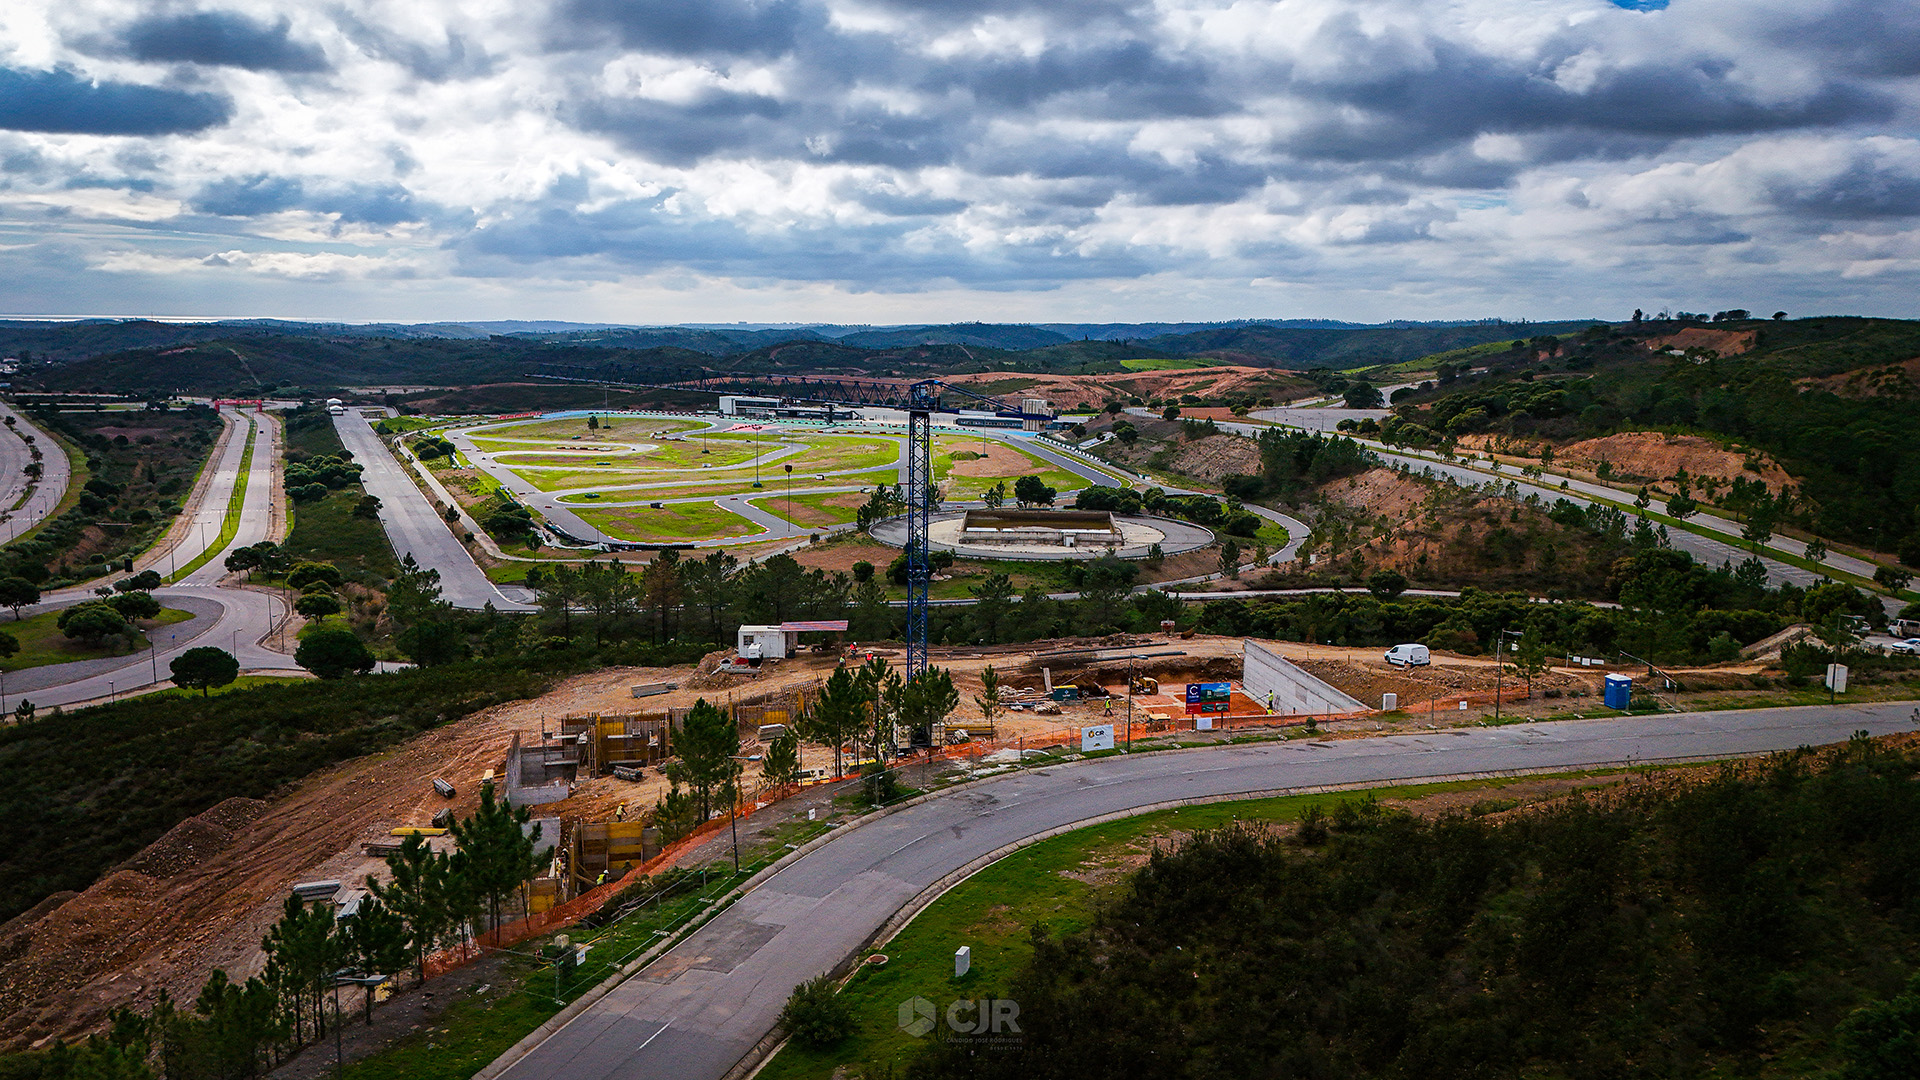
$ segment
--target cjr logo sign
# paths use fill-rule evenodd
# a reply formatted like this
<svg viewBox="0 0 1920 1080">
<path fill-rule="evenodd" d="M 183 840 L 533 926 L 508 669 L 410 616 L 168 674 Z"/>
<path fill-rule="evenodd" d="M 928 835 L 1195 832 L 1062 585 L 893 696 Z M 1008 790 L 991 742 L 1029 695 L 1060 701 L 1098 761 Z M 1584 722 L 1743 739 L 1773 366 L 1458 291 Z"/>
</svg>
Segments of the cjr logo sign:
<svg viewBox="0 0 1920 1080">
<path fill-rule="evenodd" d="M 931 1032 L 936 1025 L 937 1011 L 935 1005 L 925 998 L 915 997 L 901 1002 L 898 1009 L 898 1027 L 913 1037 L 923 1037 Z"/>
<path fill-rule="evenodd" d="M 1021 1035 L 1018 1019 L 1020 1012 L 1018 1003 L 1011 999 L 959 999 L 950 1003 L 944 1011 L 944 1018 L 949 1029 L 957 1035 Z M 898 1009 L 898 1027 L 913 1037 L 924 1037 L 933 1031 L 942 1015 L 933 1002 L 921 997 L 914 997 L 901 1002 Z"/>
</svg>

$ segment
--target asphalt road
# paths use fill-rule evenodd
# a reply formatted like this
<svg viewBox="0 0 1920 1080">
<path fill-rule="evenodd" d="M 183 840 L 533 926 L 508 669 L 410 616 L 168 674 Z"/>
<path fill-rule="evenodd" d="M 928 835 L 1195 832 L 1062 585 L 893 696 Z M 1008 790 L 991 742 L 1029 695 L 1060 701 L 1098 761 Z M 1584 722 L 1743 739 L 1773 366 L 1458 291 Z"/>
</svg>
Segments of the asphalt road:
<svg viewBox="0 0 1920 1080">
<path fill-rule="evenodd" d="M 965 787 L 847 831 L 781 870 L 635 976 L 618 986 L 498 1074 L 516 1080 L 594 1080 L 670 1076 L 680 1080 L 719 1080 L 771 1029 L 790 989 L 853 956 L 888 919 L 924 890 L 981 856 L 1040 832 L 1107 814 L 1181 799 L 1530 768 L 1579 768 L 1619 762 L 1744 754 L 1841 741 L 1860 729 L 1876 734 L 1913 730 L 1911 702 L 1873 706 L 1808 707 L 1533 724 L 1354 740 L 1234 746 L 1113 758 L 1008 775 Z"/>
<path fill-rule="evenodd" d="M 398 559 L 410 553 L 420 565 L 439 570 L 442 598 L 458 608 L 478 610 L 490 603 L 503 612 L 533 610 L 527 605 L 508 600 L 483 573 L 463 544 L 459 541 L 360 412 L 351 409 L 334 418 L 335 427 L 346 449 L 352 453 L 354 462 L 363 466 L 361 481 L 366 490 L 383 501 L 379 517 Z"/>
<path fill-rule="evenodd" d="M 246 672 L 304 674 L 288 655 L 261 644 L 288 615 L 285 602 L 274 594 L 221 584 L 228 576 L 223 561 L 232 550 L 268 538 L 272 527 L 274 499 L 282 497 L 273 484 L 273 464 L 281 451 L 277 425 L 254 416 L 229 413 L 230 422 L 237 425 L 213 466 L 208 488 L 186 534 L 170 557 L 147 554 L 136 565 L 164 570 L 190 562 L 217 539 L 244 460 L 249 477 L 235 536 L 207 562 L 179 582 L 153 591 L 163 605 L 193 613 L 191 621 L 154 628 L 148 635 L 153 648 L 125 656 L 101 658 L 24 670 L 8 677 L 4 706 L 10 708 L 23 696 L 41 708 L 107 698 L 170 679 L 169 662 L 188 649 L 208 644 L 231 652 Z M 95 598 L 96 581 L 46 595 L 41 603 L 23 610 L 23 616 L 61 608 Z M 250 425 L 257 431 L 249 455 L 247 435 Z"/>
<path fill-rule="evenodd" d="M 0 512 L 0 544 L 9 543 L 42 521 L 63 498 L 70 480 L 70 463 L 60 445 L 43 430 L 36 427 L 22 414 L 0 403 L 0 416 L 14 417 L 14 426 L 0 426 Z M 31 484 L 24 470 L 31 461 L 31 451 L 24 438 L 31 434 L 42 453 L 42 478 Z M 15 508 L 25 497 L 26 503 Z"/>
</svg>

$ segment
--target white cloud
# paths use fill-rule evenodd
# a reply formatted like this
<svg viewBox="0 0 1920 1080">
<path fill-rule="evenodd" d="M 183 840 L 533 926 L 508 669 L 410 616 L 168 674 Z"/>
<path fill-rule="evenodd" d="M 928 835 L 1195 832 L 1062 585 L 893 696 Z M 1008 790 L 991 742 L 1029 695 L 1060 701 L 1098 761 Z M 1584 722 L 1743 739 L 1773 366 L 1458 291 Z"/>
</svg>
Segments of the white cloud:
<svg viewBox="0 0 1920 1080">
<path fill-rule="evenodd" d="M 231 102 L 228 121 L 153 137 L 75 134 L 0 110 L 1 271 L 55 278 L 66 310 L 232 314 L 252 301 L 282 305 L 296 284 L 323 314 L 352 317 L 355 305 L 421 304 L 412 318 L 457 317 L 482 292 L 490 314 L 603 318 L 611 296 L 678 296 L 686 317 L 862 317 L 952 318 L 1020 309 L 1007 290 L 1030 294 L 1033 318 L 1319 314 L 1354 318 L 1598 314 L 1661 302 L 1667 290 L 1710 286 L 1755 309 L 1826 295 L 1843 275 L 1863 310 L 1906 310 L 1919 274 L 1920 136 L 1915 120 L 1920 14 L 1860 0 L 1677 0 L 1664 12 L 1628 12 L 1599 0 L 991 0 L 935 7 L 885 0 L 727 0 L 654 8 L 641 0 L 219 0 L 208 8 L 282 35 L 289 57 L 324 57 L 324 67 L 140 60 L 116 35 L 163 7 L 136 0 L 17 0 L 0 8 L 0 67 L 29 74 L 62 67 L 103 86 L 171 88 Z M 699 282 L 700 313 L 684 306 L 685 282 Z"/>
</svg>

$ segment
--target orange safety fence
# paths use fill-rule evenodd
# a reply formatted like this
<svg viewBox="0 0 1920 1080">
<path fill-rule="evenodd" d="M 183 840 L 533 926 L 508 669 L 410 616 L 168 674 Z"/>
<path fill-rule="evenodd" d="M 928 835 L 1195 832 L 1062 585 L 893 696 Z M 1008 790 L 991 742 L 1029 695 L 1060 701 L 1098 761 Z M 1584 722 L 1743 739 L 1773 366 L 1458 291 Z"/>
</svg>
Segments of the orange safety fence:
<svg viewBox="0 0 1920 1080">
<path fill-rule="evenodd" d="M 739 807 L 735 818 L 717 818 L 705 822 L 649 859 L 630 868 L 623 876 L 595 887 L 547 910 L 501 926 L 473 941 L 430 954 L 424 968 L 429 979 L 480 958 L 489 949 L 503 949 L 556 929 L 563 928 L 598 910 L 632 884 L 666 868 L 714 834 L 805 787 L 838 782 L 830 779 L 781 786 L 772 797 Z"/>
<path fill-rule="evenodd" d="M 575 922 L 601 908 L 629 886 L 674 864 L 679 858 L 731 823 L 727 817 L 708 821 L 615 880 L 597 886 L 551 909 L 501 926 L 470 943 L 436 952 L 427 958 L 426 971 L 430 978 L 477 959 L 488 949 L 505 948 Z M 1075 745 L 1083 725 L 933 747 L 926 757 L 902 758 L 902 765 L 982 758 L 1001 750 Z M 1176 715 L 1162 719 L 1135 717 L 1133 726 L 1148 735 L 1198 730 L 1196 722 L 1203 717 L 1211 717 L 1214 731 L 1307 724 L 1309 714 L 1260 714 L 1220 714 Z M 735 821 L 810 787 L 858 778 L 856 770 L 839 779 L 823 778 L 780 786 L 764 792 L 762 800 L 742 805 Z M 1431 700 L 1458 709 L 1458 701 L 1491 706 L 1495 691 L 1474 691 L 1439 696 Z M 1357 719 L 1378 715 L 1377 709 L 1350 712 L 1311 714 L 1314 722 Z M 1526 700 L 1525 688 L 1501 689 L 1501 701 Z M 1117 737 L 1124 738 L 1124 717 L 1102 718 L 1102 722 L 1114 724 Z M 1406 705 L 1402 711 L 1416 712 L 1427 700 Z"/>
</svg>

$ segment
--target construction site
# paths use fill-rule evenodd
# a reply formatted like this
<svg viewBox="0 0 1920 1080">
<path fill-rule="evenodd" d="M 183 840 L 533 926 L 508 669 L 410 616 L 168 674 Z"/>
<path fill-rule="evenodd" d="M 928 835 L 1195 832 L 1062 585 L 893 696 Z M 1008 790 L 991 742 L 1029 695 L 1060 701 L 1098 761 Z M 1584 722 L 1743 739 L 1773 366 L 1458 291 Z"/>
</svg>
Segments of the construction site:
<svg viewBox="0 0 1920 1080">
<path fill-rule="evenodd" d="M 736 720 L 747 762 L 744 812 L 776 813 L 793 790 L 756 787 L 764 741 L 794 728 L 835 668 L 877 657 L 899 666 L 906 650 L 893 645 L 836 647 L 746 661 L 735 648 L 711 654 L 695 667 L 614 668 L 572 678 L 537 699 L 500 705 L 419 736 L 393 750 L 322 771 L 271 802 L 233 799 L 181 824 L 83 892 L 58 894 L 0 928 L 0 1044 L 27 1047 L 98 1025 L 115 1005 L 149 1006 L 160 989 L 188 1001 L 215 967 L 241 980 L 264 966 L 260 943 L 292 889 L 348 910 L 409 832 L 444 846 L 449 819 L 473 813 L 488 783 L 538 820 L 548 868 L 527 893 L 528 915 L 547 918 L 594 905 L 628 871 L 660 863 L 663 844 L 650 815 L 669 786 L 661 766 L 673 759 L 676 727 L 699 699 L 721 706 Z M 1607 668 L 1557 667 L 1525 684 L 1487 658 L 1433 653 L 1431 666 L 1402 668 L 1386 664 L 1379 651 L 1170 633 L 989 647 L 934 647 L 926 660 L 951 673 L 962 703 L 920 748 L 902 744 L 898 763 L 926 778 L 1040 752 L 1056 757 L 1173 738 L 1184 744 L 1311 727 L 1318 738 L 1355 738 L 1401 730 L 1474 723 L 1498 709 L 1541 714 L 1588 698 L 1597 709 Z M 801 744 L 803 779 L 836 800 L 834 747 Z M 987 666 L 998 674 L 1001 707 L 991 712 L 976 705 Z M 713 853 L 668 847 L 665 861 L 696 861 Z M 1727 679 L 1744 679 L 1751 664 L 1729 666 Z M 848 747 L 841 763 L 859 760 L 860 747 Z"/>
</svg>

